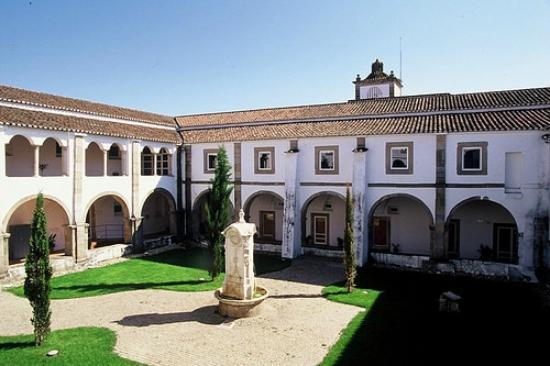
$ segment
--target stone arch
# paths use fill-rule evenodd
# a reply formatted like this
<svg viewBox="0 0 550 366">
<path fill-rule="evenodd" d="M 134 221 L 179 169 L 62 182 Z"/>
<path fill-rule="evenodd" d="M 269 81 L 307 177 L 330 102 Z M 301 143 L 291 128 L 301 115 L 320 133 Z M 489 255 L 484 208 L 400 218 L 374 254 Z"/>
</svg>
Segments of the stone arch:
<svg viewBox="0 0 550 366">
<path fill-rule="evenodd" d="M 368 234 L 369 250 L 386 252 L 401 253 L 417 255 L 431 255 L 431 244 L 434 239 L 434 218 L 432 212 L 423 200 L 410 194 L 404 193 L 395 193 L 383 196 L 376 201 L 371 207 L 368 214 Z"/>
<path fill-rule="evenodd" d="M 108 176 L 121 176 L 126 175 L 125 168 L 125 155 L 124 146 L 117 142 L 113 142 L 109 147 L 107 151 L 107 167 L 106 171 Z"/>
<path fill-rule="evenodd" d="M 7 177 L 30 177 L 34 176 L 35 172 L 35 147 L 34 143 L 29 137 L 19 134 L 11 137 L 11 138 L 5 147 L 5 173 Z"/>
<path fill-rule="evenodd" d="M 518 227 L 516 218 L 508 208 L 502 203 L 482 197 L 477 196 L 468 198 L 457 203 L 450 211 L 445 221 L 446 247 L 450 257 L 470 259 L 476 259 L 514 263 L 518 263 Z"/>
<path fill-rule="evenodd" d="M 345 197 L 340 193 L 333 191 L 322 191 L 311 194 L 301 207 L 301 225 L 302 243 L 305 245 L 315 245 L 318 241 L 313 232 L 313 220 L 315 219 L 310 211 L 311 206 L 320 199 L 324 197 L 330 197 L 324 201 L 322 210 L 318 208 L 313 210 L 318 211 L 318 215 L 328 217 L 327 234 L 327 247 L 339 247 L 341 243 L 339 239 L 343 239 L 345 222 Z M 329 201 L 331 197 L 336 200 L 334 206 Z M 339 214 L 332 215 L 329 213 L 337 211 Z M 330 203 L 331 207 L 327 207 Z M 325 211 L 324 213 L 320 211 Z"/>
<path fill-rule="evenodd" d="M 203 209 L 205 203 L 210 193 L 210 188 L 207 188 L 198 194 L 193 202 L 192 211 L 192 216 L 193 220 L 191 224 L 191 231 L 193 239 L 199 241 L 204 237 L 205 230 L 204 223 L 205 219 Z M 233 202 L 230 201 L 229 213 L 230 221 L 233 216 L 234 211 L 234 207 Z"/>
<path fill-rule="evenodd" d="M 284 199 L 276 192 L 265 190 L 260 190 L 249 196 L 243 206 L 243 210 L 245 215 L 245 220 L 256 224 L 257 228 L 257 243 L 281 244 L 282 240 L 282 230 L 284 217 Z"/>
<path fill-rule="evenodd" d="M 85 150 L 85 176 L 104 176 L 104 151 L 101 144 L 94 142 L 90 142 L 87 146 Z"/>
<path fill-rule="evenodd" d="M 115 192 L 104 192 L 94 197 L 88 204 L 84 212 L 84 221 L 89 224 L 88 231 L 89 242 L 91 249 L 95 245 L 106 245 L 118 243 L 129 243 L 132 241 L 129 206 L 125 199 Z"/>
<path fill-rule="evenodd" d="M 39 149 L 39 168 L 41 176 L 63 176 L 65 173 L 66 148 L 63 147 L 59 140 L 54 137 L 48 137 L 43 142 Z"/>
<path fill-rule="evenodd" d="M 18 261 L 25 257 L 28 252 L 28 246 L 31 230 L 32 219 L 37 195 L 33 195 L 20 200 L 11 207 L 4 219 L 3 226 L 3 231 L 11 234 L 9 240 L 8 249 L 10 261 Z M 60 200 L 44 194 L 44 206 L 47 222 L 48 234 L 54 234 L 55 245 L 52 251 L 59 253 L 71 254 L 71 230 L 69 226 L 70 222 L 68 211 L 64 204 Z"/>
<path fill-rule="evenodd" d="M 170 192 L 163 188 L 157 188 L 150 191 L 143 202 L 141 206 L 140 214 L 142 218 L 141 224 L 142 234 L 144 239 L 166 235 L 177 235 L 176 210 L 176 201 Z"/>
</svg>

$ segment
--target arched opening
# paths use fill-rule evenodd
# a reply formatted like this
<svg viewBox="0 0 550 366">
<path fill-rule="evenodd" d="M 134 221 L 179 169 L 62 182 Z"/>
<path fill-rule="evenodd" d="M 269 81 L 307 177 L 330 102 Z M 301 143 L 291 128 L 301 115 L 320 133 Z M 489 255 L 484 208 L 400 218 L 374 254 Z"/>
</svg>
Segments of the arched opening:
<svg viewBox="0 0 550 366">
<path fill-rule="evenodd" d="M 28 139 L 20 135 L 13 136 L 9 142 L 5 147 L 5 152 L 6 176 L 11 177 L 29 177 L 34 176 L 34 152 L 35 148 L 31 144 Z"/>
<path fill-rule="evenodd" d="M 85 172 L 86 176 L 104 176 L 104 153 L 101 149 L 98 144 L 93 142 L 89 144 L 86 150 Z"/>
<path fill-rule="evenodd" d="M 96 247 L 116 244 L 131 243 L 131 231 L 128 208 L 124 201 L 120 198 L 114 195 L 107 195 L 96 199 L 88 209 L 85 222 L 89 224 L 88 230 L 89 244 L 89 250 Z"/>
<path fill-rule="evenodd" d="M 284 214 L 284 205 L 283 198 L 276 193 L 265 191 L 260 191 L 249 197 L 244 206 L 245 219 L 249 222 L 255 223 L 257 230 L 257 238 L 254 240 L 258 243 L 275 244 L 280 245 L 282 241 L 282 230 Z"/>
<path fill-rule="evenodd" d="M 191 224 L 192 237 L 196 241 L 201 241 L 206 239 L 206 227 L 205 206 L 210 196 L 210 189 L 207 189 L 197 196 L 193 205 L 193 210 L 192 208 L 193 216 L 193 220 Z M 225 224 L 229 225 L 231 221 L 234 214 L 234 207 L 231 201 L 229 207 L 229 222 Z"/>
<path fill-rule="evenodd" d="M 144 176 L 150 176 L 154 175 L 154 155 L 149 147 L 144 147 L 141 153 L 141 175 Z"/>
<path fill-rule="evenodd" d="M 172 197 L 166 190 L 158 189 L 149 195 L 144 204 L 141 212 L 142 220 L 142 230 L 144 239 L 150 239 L 168 235 L 176 235 L 177 228 L 176 225 L 176 211 L 174 199 Z"/>
<path fill-rule="evenodd" d="M 9 219 L 8 224 L 7 231 L 11 234 L 9 240 L 9 258 L 10 264 L 14 264 L 23 260 L 29 252 L 29 243 L 31 232 L 31 227 L 33 215 L 36 203 L 36 199 L 30 199 L 21 204 L 14 210 Z M 69 252 L 70 232 L 68 217 L 64 208 L 58 203 L 52 199 L 44 198 L 44 208 L 46 216 L 48 233 L 52 239 L 51 253 L 62 253 Z"/>
<path fill-rule="evenodd" d="M 55 139 L 49 138 L 44 141 L 43 145 L 39 148 L 39 158 L 40 162 L 39 166 L 40 176 L 62 176 L 64 173 L 64 150 Z"/>
<path fill-rule="evenodd" d="M 324 248 L 342 248 L 345 228 L 345 202 L 344 197 L 337 193 L 325 191 L 315 194 L 307 200 L 302 209 L 302 240 L 303 246 L 318 246 Z"/>
<path fill-rule="evenodd" d="M 156 167 L 157 171 L 156 174 L 160 176 L 165 176 L 172 175 L 171 170 L 171 160 L 172 156 L 171 155 L 165 148 L 161 148 L 158 155 L 157 156 Z"/>
<path fill-rule="evenodd" d="M 120 176 L 124 175 L 124 166 L 123 161 L 124 153 L 120 147 L 120 146 L 116 144 L 112 144 L 108 150 L 107 169 L 107 176 Z"/>
<path fill-rule="evenodd" d="M 504 207 L 498 203 L 485 199 L 473 198 L 461 202 L 452 209 L 448 217 L 446 224 L 447 252 L 451 258 L 475 259 L 513 263 L 518 263 L 518 233 L 516 221 L 511 213 Z"/>
<path fill-rule="evenodd" d="M 374 204 L 371 209 L 369 215 L 369 247 L 371 251 L 378 252 L 385 252 L 416 255 L 430 255 L 432 251 L 430 247 L 433 229 L 433 217 L 428 207 L 420 200 L 415 197 L 404 194 L 397 194 L 383 197 Z"/>
</svg>

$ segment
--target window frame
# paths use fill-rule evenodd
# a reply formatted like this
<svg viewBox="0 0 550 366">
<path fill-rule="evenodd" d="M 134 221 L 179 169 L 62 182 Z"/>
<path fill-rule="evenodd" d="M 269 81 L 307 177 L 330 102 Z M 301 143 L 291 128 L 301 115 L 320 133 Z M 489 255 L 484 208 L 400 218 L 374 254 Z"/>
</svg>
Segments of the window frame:
<svg viewBox="0 0 550 366">
<path fill-rule="evenodd" d="M 219 149 L 204 149 L 203 152 L 203 168 L 204 174 L 213 174 L 215 170 L 215 166 L 211 168 L 210 169 L 209 162 L 209 156 L 214 155 L 216 156 L 216 162 Z"/>
<path fill-rule="evenodd" d="M 385 158 L 386 162 L 386 175 L 412 175 L 414 171 L 414 144 L 411 140 L 406 142 L 386 142 L 386 154 Z M 405 168 L 401 167 L 393 167 L 392 151 L 403 148 L 407 149 L 407 165 Z"/>
<path fill-rule="evenodd" d="M 462 155 L 462 163 L 461 170 L 466 171 L 481 171 L 483 167 L 482 154 L 483 150 L 482 147 L 475 146 L 477 147 L 463 147 L 461 151 Z M 469 151 L 478 151 L 479 153 L 479 166 L 476 168 L 467 168 L 465 167 L 465 163 L 466 159 L 465 158 L 465 154 Z"/>
<path fill-rule="evenodd" d="M 255 174 L 275 174 L 275 147 L 254 147 L 254 170 Z M 271 158 L 270 163 L 271 164 L 270 168 L 260 168 L 260 153 L 269 153 Z"/>
<path fill-rule="evenodd" d="M 161 148 L 161 149 L 157 155 L 156 164 L 156 175 L 161 176 L 171 176 L 172 174 L 171 164 L 172 156 L 166 148 Z"/>
<path fill-rule="evenodd" d="M 155 158 L 154 157 L 155 154 L 153 150 L 147 146 L 146 146 L 142 148 L 140 155 L 140 164 L 141 176 L 154 176 L 156 167 L 154 165 Z M 146 148 L 149 152 L 145 153 L 144 151 Z M 150 174 L 147 174 L 146 171 L 150 171 Z M 147 168 L 146 165 L 150 165 Z"/>
<path fill-rule="evenodd" d="M 457 161 L 456 163 L 457 175 L 487 175 L 488 166 L 487 155 L 487 149 L 488 143 L 483 141 L 479 142 L 462 142 L 457 144 Z M 480 168 L 478 169 L 464 168 L 464 152 L 473 149 L 480 149 Z"/>
<path fill-rule="evenodd" d="M 339 175 L 339 145 L 331 145 L 329 146 L 315 146 L 315 175 Z M 322 161 L 321 156 L 322 153 L 333 153 L 333 168 L 331 169 L 322 168 L 321 165 Z"/>
</svg>

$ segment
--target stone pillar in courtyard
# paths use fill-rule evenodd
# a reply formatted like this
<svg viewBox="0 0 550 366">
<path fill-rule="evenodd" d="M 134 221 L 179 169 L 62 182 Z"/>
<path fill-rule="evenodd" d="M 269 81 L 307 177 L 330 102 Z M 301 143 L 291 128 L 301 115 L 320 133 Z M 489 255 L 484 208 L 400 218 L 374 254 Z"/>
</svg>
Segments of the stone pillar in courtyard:
<svg viewBox="0 0 550 366">
<path fill-rule="evenodd" d="M 73 161 L 74 165 L 73 176 L 74 176 L 73 187 L 73 223 L 70 228 L 73 230 L 71 247 L 73 248 L 72 255 L 76 262 L 82 262 L 87 259 L 88 241 L 88 225 L 85 221 L 85 215 L 82 194 L 85 164 L 85 149 L 84 140 L 85 134 L 75 134 L 74 143 L 74 157 Z"/>
<path fill-rule="evenodd" d="M 297 206 L 298 200 L 298 152 L 291 149 L 285 156 L 285 191 L 284 210 L 283 225 L 282 248 L 282 257 L 290 259 L 301 255 L 301 229 L 300 225 L 301 219 L 301 214 L 300 210 Z"/>
<path fill-rule="evenodd" d="M 0 236 L 0 279 L 7 277 L 9 274 L 9 241 L 10 233 L 1 233 Z"/>
<path fill-rule="evenodd" d="M 131 233 L 132 243 L 136 249 L 140 249 L 142 242 L 142 232 L 141 227 L 142 219 L 140 209 L 139 185 L 141 173 L 141 146 L 139 141 L 132 141 L 131 148 L 131 171 L 132 193 L 132 204 L 130 216 L 131 226 Z"/>
<path fill-rule="evenodd" d="M 256 286 L 254 272 L 254 244 L 253 237 L 256 232 L 256 226 L 252 223 L 246 223 L 244 219 L 244 213 L 241 208 L 239 215 L 239 221 L 232 224 L 223 231 L 225 238 L 225 277 L 221 291 L 217 290 L 215 294 L 219 302 L 219 311 L 222 315 L 237 318 L 251 316 L 255 314 L 259 309 L 259 305 L 267 296 L 267 290 Z"/>
<path fill-rule="evenodd" d="M 354 150 L 353 163 L 353 178 L 351 190 L 354 203 L 353 222 L 354 237 L 356 256 L 357 265 L 361 266 L 367 261 L 368 255 L 368 212 L 365 212 L 366 204 L 366 190 L 367 186 L 366 177 L 366 164 L 367 148 L 358 148 Z"/>
</svg>

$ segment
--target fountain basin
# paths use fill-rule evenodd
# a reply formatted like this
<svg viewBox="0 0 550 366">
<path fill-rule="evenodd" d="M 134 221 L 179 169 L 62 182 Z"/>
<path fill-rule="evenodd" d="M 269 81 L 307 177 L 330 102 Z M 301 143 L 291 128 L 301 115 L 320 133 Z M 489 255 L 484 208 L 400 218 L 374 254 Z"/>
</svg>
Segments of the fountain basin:
<svg viewBox="0 0 550 366">
<path fill-rule="evenodd" d="M 261 309 L 261 303 L 268 297 L 268 293 L 266 289 L 259 286 L 256 286 L 255 294 L 259 294 L 259 296 L 249 299 L 242 300 L 228 297 L 225 297 L 222 292 L 222 287 L 215 291 L 215 296 L 219 301 L 219 305 L 218 310 L 221 315 L 236 318 L 251 317 L 257 315 Z"/>
</svg>

